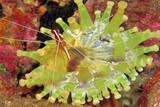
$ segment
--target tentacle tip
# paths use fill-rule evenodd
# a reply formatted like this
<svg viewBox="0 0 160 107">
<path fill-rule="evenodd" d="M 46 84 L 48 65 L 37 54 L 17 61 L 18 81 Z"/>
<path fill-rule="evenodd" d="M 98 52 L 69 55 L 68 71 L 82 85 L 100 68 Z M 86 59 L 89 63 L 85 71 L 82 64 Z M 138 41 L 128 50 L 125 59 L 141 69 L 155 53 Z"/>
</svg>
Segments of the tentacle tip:
<svg viewBox="0 0 160 107">
<path fill-rule="evenodd" d="M 105 99 L 109 99 L 110 97 L 110 93 L 109 95 L 108 89 L 107 91 L 103 91 L 102 94 Z"/>
<path fill-rule="evenodd" d="M 73 105 L 78 106 L 82 105 L 80 100 L 74 100 L 76 101 L 72 102 Z"/>
<path fill-rule="evenodd" d="M 101 11 L 99 10 L 97 10 L 93 13 L 96 15 L 101 15 Z"/>
<path fill-rule="evenodd" d="M 146 29 L 145 31 L 146 33 L 150 33 L 152 31 L 150 29 Z"/>
<path fill-rule="evenodd" d="M 31 77 L 30 74 L 26 74 L 25 76 L 27 80 L 28 79 Z"/>
<path fill-rule="evenodd" d="M 101 102 L 97 99 L 96 99 L 94 100 L 93 101 L 93 105 L 96 105 L 100 103 Z"/>
<path fill-rule="evenodd" d="M 26 85 L 26 80 L 22 79 L 19 81 L 19 85 L 23 87 L 24 86 Z"/>
<path fill-rule="evenodd" d="M 154 51 L 159 51 L 159 46 L 157 45 L 154 46 Z"/>
<path fill-rule="evenodd" d="M 74 1 L 78 6 L 78 4 L 83 2 L 83 0 L 74 0 Z"/>
<path fill-rule="evenodd" d="M 17 56 L 19 57 L 23 55 L 21 53 L 24 51 L 19 50 L 17 52 Z"/>
<path fill-rule="evenodd" d="M 42 99 L 42 95 L 40 94 L 36 94 L 36 98 L 37 100 L 41 100 Z"/>
<path fill-rule="evenodd" d="M 102 95 L 99 99 L 101 102 L 103 99 Z"/>
<path fill-rule="evenodd" d="M 110 97 L 110 95 L 108 95 L 104 96 L 105 99 L 109 99 Z"/>
<path fill-rule="evenodd" d="M 41 27 L 40 30 L 41 33 L 46 33 L 44 31 L 47 29 L 45 27 Z"/>
<path fill-rule="evenodd" d="M 160 30 L 159 30 L 155 33 L 157 33 L 157 38 L 158 36 L 160 40 Z"/>
<path fill-rule="evenodd" d="M 91 102 L 92 100 L 92 98 L 91 97 L 87 97 L 87 102 Z"/>
<path fill-rule="evenodd" d="M 49 102 L 53 103 L 57 100 L 53 97 L 49 97 L 48 100 Z"/>
<path fill-rule="evenodd" d="M 113 1 L 109 1 L 108 0 L 107 5 L 112 6 L 115 4 Z"/>
<path fill-rule="evenodd" d="M 138 73 L 136 71 L 135 74 L 136 78 L 138 75 Z"/>
<path fill-rule="evenodd" d="M 138 27 L 134 26 L 136 27 L 133 27 L 133 31 L 136 32 L 138 32 Z"/>
<path fill-rule="evenodd" d="M 76 22 L 75 18 L 74 17 L 70 17 L 69 19 L 68 17 L 68 22 L 72 22 L 72 23 Z"/>
<path fill-rule="evenodd" d="M 121 95 L 119 93 L 115 93 L 114 95 L 115 99 L 117 99 L 121 98 Z"/>
<path fill-rule="evenodd" d="M 57 24 L 58 23 L 61 23 L 63 21 L 62 18 L 61 19 L 60 17 L 56 19 Z"/>
<path fill-rule="evenodd" d="M 42 28 L 41 26 L 40 31 L 42 34 L 45 28 L 43 27 Z"/>
<path fill-rule="evenodd" d="M 123 15 L 123 20 L 126 21 L 128 20 L 128 16 L 127 15 Z"/>
<path fill-rule="evenodd" d="M 153 58 L 151 56 L 149 59 L 148 57 L 147 63 L 148 65 L 152 64 Z"/>
<path fill-rule="evenodd" d="M 135 81 L 136 79 L 136 77 L 132 77 L 131 80 L 131 81 Z M 127 91 L 128 91 L 128 90 L 127 89 Z"/>
<path fill-rule="evenodd" d="M 121 88 L 118 87 L 117 89 L 119 92 L 123 90 L 122 86 Z"/>
<path fill-rule="evenodd" d="M 140 67 L 136 69 L 140 72 L 144 71 L 143 70 L 143 69 L 144 68 Z"/>
<path fill-rule="evenodd" d="M 121 32 L 125 30 L 125 28 L 124 27 L 120 27 L 120 30 Z"/>
<path fill-rule="evenodd" d="M 123 9 L 127 8 L 128 4 L 127 6 L 127 2 L 123 1 L 121 1 L 118 3 L 118 7 L 122 9 Z"/>
<path fill-rule="evenodd" d="M 59 3 L 59 6 L 63 7 L 64 5 L 65 7 L 65 1 L 64 3 L 63 1 Z"/>
<path fill-rule="evenodd" d="M 129 91 L 131 87 L 130 86 L 126 86 L 124 89 L 124 91 Z"/>
</svg>

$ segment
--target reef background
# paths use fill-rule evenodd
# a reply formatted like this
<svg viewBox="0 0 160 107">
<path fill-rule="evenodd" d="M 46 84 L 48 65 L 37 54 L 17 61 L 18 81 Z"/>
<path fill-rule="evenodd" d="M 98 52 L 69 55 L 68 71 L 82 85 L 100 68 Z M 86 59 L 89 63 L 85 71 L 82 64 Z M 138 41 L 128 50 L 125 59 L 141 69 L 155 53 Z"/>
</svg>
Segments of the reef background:
<svg viewBox="0 0 160 107">
<path fill-rule="evenodd" d="M 35 2 L 24 3 L 22 0 L 0 0 L 1 5 L 0 8 L 1 9 L 0 13 L 1 17 L 0 24 L 0 37 L 5 37 L 18 39 L 23 40 L 36 40 L 45 41 L 51 39 L 37 32 L 41 26 L 49 28 L 58 28 L 62 32 L 61 28 L 55 21 L 56 18 L 60 17 L 67 22 L 67 18 L 73 15 L 77 8 L 75 4 L 72 0 L 68 1 L 68 0 L 55 0 L 55 2 L 47 2 L 47 0 L 30 0 Z M 0 70 L 0 107 L 61 107 L 71 107 L 71 105 L 55 104 L 51 104 L 46 99 L 39 101 L 33 98 L 33 94 L 39 91 L 35 86 L 31 89 L 23 88 L 19 87 L 18 82 L 19 78 L 23 78 L 25 73 L 29 72 L 37 66 L 38 66 L 38 63 L 30 59 L 26 58 L 18 58 L 16 55 L 16 49 L 29 50 L 34 50 L 45 45 L 42 43 L 40 44 L 32 42 L 23 42 L 12 40 L 7 40 L 3 38 L 0 38 L 0 64 L 2 63 L 5 67 L 2 66 Z M 128 92 L 124 92 L 122 97 L 120 100 L 116 100 L 113 98 L 101 102 L 100 105 L 95 106 L 88 104 L 84 105 L 87 107 L 154 107 L 159 107 L 160 97 L 160 91 L 158 90 L 160 86 L 160 52 L 158 53 L 152 53 L 150 54 L 154 59 L 153 65 L 146 67 L 144 71 L 140 74 L 138 78 L 132 85 L 132 89 Z M 154 31 L 160 29 L 160 0 L 128 0 L 128 7 L 125 14 L 129 17 L 127 22 L 123 24 L 126 29 L 132 27 L 137 26 L 140 30 L 144 30 L 148 28 Z M 93 20 L 95 19 L 94 12 L 95 10 L 99 9 L 103 11 L 105 10 L 107 0 L 85 0 L 84 2 Z M 152 39 L 143 43 L 145 44 L 142 45 L 160 44 L 160 40 Z M 35 29 L 35 31 L 29 29 L 22 26 L 17 26 L 16 23 Z M 59 1 L 61 1 L 60 5 L 64 7 L 59 7 Z M 114 0 L 112 1 L 118 2 L 118 0 Z M 78 21 L 78 16 L 74 15 L 76 16 Z M 115 4 L 115 9 L 117 8 Z M 114 15 L 114 9 L 113 12 Z"/>
</svg>

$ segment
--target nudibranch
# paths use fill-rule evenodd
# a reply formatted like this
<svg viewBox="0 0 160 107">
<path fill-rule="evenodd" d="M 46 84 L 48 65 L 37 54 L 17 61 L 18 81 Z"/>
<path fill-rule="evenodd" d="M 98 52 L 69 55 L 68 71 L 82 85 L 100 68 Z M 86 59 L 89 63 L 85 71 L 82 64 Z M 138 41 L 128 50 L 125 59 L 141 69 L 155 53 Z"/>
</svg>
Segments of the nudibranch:
<svg viewBox="0 0 160 107">
<path fill-rule="evenodd" d="M 156 45 L 145 47 L 140 44 L 151 38 L 159 38 L 160 33 L 159 31 L 153 32 L 149 30 L 139 32 L 136 27 L 126 30 L 120 25 L 127 20 L 127 16 L 123 14 L 128 4 L 124 1 L 120 1 L 118 4 L 118 10 L 111 19 L 111 12 L 114 2 L 108 1 L 106 9 L 103 14 L 98 10 L 94 12 L 96 16 L 95 21 L 92 21 L 89 15 L 87 10 L 81 0 L 74 0 L 78 7 L 80 17 L 80 21 L 78 23 L 75 18 L 71 16 L 68 20 L 69 24 L 68 26 L 60 17 L 55 21 L 62 26 L 64 31 L 62 35 L 55 31 L 45 28 L 41 28 L 41 32 L 46 34 L 52 37 L 54 39 L 45 43 L 45 47 L 36 51 L 18 51 L 17 54 L 19 56 L 25 56 L 37 60 L 40 64 L 40 66 L 36 68 L 31 72 L 25 75 L 25 79 L 20 80 L 20 86 L 26 86 L 29 88 L 33 86 L 43 86 L 44 88 L 41 93 L 36 94 L 36 98 L 40 99 L 49 94 L 49 101 L 53 102 L 57 101 L 67 103 L 69 98 L 72 100 L 72 104 L 78 106 L 85 104 L 87 102 L 91 102 L 95 105 L 105 98 L 108 99 L 110 96 L 110 91 L 113 95 L 117 99 L 121 97 L 120 90 L 128 91 L 130 88 L 130 81 L 134 81 L 139 72 L 141 72 L 145 66 L 152 63 L 152 58 L 146 55 L 146 53 L 158 51 L 158 46 Z"/>
</svg>

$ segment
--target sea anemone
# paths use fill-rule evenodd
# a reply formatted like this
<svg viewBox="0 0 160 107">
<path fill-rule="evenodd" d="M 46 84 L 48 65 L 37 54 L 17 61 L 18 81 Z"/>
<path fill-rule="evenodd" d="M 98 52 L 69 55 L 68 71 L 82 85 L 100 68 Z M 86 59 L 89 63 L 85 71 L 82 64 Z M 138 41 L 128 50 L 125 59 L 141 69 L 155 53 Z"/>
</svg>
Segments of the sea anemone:
<svg viewBox="0 0 160 107">
<path fill-rule="evenodd" d="M 136 27 L 126 30 L 120 25 L 127 20 L 127 16 L 124 13 L 127 3 L 121 0 L 118 4 L 118 9 L 114 16 L 111 19 L 111 12 L 114 2 L 108 1 L 108 5 L 102 16 L 101 13 L 98 9 L 95 13 L 96 17 L 94 23 L 91 19 L 84 5 L 81 0 L 74 0 L 78 6 L 78 9 L 81 21 L 77 22 L 74 17 L 68 18 L 69 26 L 60 18 L 56 20 L 63 28 L 64 31 L 62 35 L 55 30 L 51 30 L 46 28 L 41 28 L 41 32 L 50 36 L 55 40 L 51 40 L 45 43 L 45 47 L 36 51 L 18 51 L 17 54 L 19 56 L 26 56 L 38 61 L 41 65 L 32 71 L 25 75 L 26 79 L 20 79 L 20 86 L 26 86 L 29 88 L 36 85 L 41 86 L 45 86 L 42 92 L 36 95 L 36 99 L 40 99 L 49 94 L 49 101 L 54 102 L 57 100 L 60 102 L 67 103 L 70 95 L 72 102 L 72 104 L 77 106 L 85 104 L 87 102 L 91 102 L 95 105 L 99 103 L 104 98 L 108 99 L 110 96 L 110 91 L 116 99 L 121 97 L 120 90 L 128 91 L 130 88 L 130 80 L 134 81 L 139 72 L 141 72 L 145 66 L 152 63 L 152 58 L 146 55 L 146 53 L 159 51 L 157 45 L 150 46 L 146 46 L 141 45 L 144 41 L 153 38 L 159 38 L 160 31 L 152 32 L 148 30 L 141 32 L 140 33 Z"/>
</svg>

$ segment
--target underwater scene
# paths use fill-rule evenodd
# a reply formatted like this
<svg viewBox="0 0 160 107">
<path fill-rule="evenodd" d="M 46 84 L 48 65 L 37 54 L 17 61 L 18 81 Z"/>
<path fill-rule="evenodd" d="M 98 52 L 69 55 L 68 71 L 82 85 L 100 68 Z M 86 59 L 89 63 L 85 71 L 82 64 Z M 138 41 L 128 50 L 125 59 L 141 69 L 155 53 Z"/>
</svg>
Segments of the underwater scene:
<svg viewBox="0 0 160 107">
<path fill-rule="evenodd" d="M 0 0 L 0 100 L 0 107 L 160 107 L 160 24 L 160 0 Z"/>
</svg>

